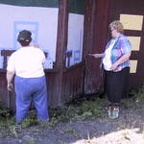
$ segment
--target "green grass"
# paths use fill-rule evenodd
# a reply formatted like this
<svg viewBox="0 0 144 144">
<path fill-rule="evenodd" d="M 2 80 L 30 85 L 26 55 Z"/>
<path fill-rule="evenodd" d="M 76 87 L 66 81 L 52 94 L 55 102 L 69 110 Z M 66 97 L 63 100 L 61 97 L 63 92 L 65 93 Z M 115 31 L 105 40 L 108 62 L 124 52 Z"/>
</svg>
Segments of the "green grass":
<svg viewBox="0 0 144 144">
<path fill-rule="evenodd" d="M 53 109 L 50 108 L 49 110 L 50 116 L 50 121 L 48 125 L 49 126 L 53 126 L 58 123 L 61 122 L 72 121 L 83 120 L 93 118 L 100 118 L 104 116 L 104 115 L 102 111 L 103 106 L 101 105 L 104 105 L 105 101 L 104 99 L 99 99 L 96 95 L 95 99 L 89 100 L 85 99 L 81 100 L 76 100 L 70 104 L 68 104 L 64 106 Z M 14 115 L 11 115 L 9 110 L 4 108 L 0 110 L 0 117 L 1 119 L 0 124 L 0 128 L 3 127 L 10 126 L 15 124 L 15 120 Z M 23 127 L 33 126 L 38 124 L 34 109 L 33 111 L 32 109 L 31 111 L 29 111 L 28 117 L 22 124 Z"/>
<path fill-rule="evenodd" d="M 144 86 L 140 87 L 142 88 L 138 88 L 130 91 L 129 93 L 131 96 L 131 97 L 127 99 L 123 99 L 122 102 L 122 106 L 127 109 L 128 108 L 130 108 L 136 105 L 138 104 L 136 103 L 144 102 Z"/>
<path fill-rule="evenodd" d="M 96 95 L 92 95 L 94 96 L 86 97 L 82 97 L 84 98 L 74 100 L 61 107 L 59 107 L 55 109 L 50 108 L 49 110 L 50 116 L 50 122 L 46 124 L 48 125 L 46 126 L 54 126 L 58 123 L 60 122 L 73 121 L 83 120 L 90 119 L 104 118 L 105 116 L 104 112 L 103 111 L 104 107 L 107 105 L 107 101 L 106 98 L 101 99 Z M 144 85 L 143 87 L 136 90 L 131 91 L 130 94 L 133 95 L 131 98 L 126 99 L 122 100 L 122 105 L 124 109 L 129 108 L 139 102 L 144 101 Z M 14 114 L 12 114 L 10 110 L 2 107 L 0 102 L 0 120 L 1 118 L 0 124 L 0 128 L 9 127 L 15 125 L 15 121 Z M 34 110 L 30 110 L 32 111 L 29 111 L 28 118 L 22 123 L 22 127 L 27 127 L 31 126 L 38 125 L 38 122 Z"/>
</svg>

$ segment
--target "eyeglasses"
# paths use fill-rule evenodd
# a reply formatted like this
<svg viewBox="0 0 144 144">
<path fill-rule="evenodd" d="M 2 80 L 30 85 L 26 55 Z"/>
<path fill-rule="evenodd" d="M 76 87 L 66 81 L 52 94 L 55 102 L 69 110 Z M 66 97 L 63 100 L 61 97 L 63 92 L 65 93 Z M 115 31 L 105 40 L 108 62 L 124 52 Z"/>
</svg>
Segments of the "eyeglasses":
<svg viewBox="0 0 144 144">
<path fill-rule="evenodd" d="M 116 29 L 111 29 L 111 32 L 115 30 Z"/>
</svg>

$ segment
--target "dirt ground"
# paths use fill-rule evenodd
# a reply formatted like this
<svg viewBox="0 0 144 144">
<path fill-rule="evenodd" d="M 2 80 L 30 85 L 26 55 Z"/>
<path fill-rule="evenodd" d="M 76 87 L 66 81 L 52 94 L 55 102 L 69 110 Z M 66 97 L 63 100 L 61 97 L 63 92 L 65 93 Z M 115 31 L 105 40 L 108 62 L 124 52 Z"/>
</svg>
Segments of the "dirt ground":
<svg viewBox="0 0 144 144">
<path fill-rule="evenodd" d="M 53 127 L 48 127 L 45 125 L 39 125 L 31 127 L 25 128 L 20 128 L 14 129 L 13 127 L 5 129 L 0 129 L 0 144 L 144 144 L 144 102 L 136 102 L 133 107 L 126 108 L 121 110 L 120 118 L 112 120 L 107 117 L 106 117 L 102 119 L 94 119 L 81 121 L 60 123 Z"/>
</svg>

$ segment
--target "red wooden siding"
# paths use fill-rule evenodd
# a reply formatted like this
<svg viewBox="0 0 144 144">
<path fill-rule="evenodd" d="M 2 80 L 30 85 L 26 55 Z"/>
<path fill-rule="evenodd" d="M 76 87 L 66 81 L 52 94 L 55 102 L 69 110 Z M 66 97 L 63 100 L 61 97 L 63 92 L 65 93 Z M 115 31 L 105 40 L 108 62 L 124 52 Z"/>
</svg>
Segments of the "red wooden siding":
<svg viewBox="0 0 144 144">
<path fill-rule="evenodd" d="M 140 50 L 138 51 L 132 51 L 131 61 L 132 60 L 137 60 L 138 64 L 137 65 L 136 73 L 131 73 L 129 83 L 129 88 L 135 88 L 139 86 L 143 85 L 144 81 L 144 68 L 143 64 L 144 52 L 144 21 L 143 19 L 142 30 L 143 31 L 131 30 L 125 30 L 125 34 L 128 36 L 137 36 L 141 37 L 140 48 Z M 119 1 L 111 0 L 111 5 L 110 20 L 112 21 L 120 18 L 120 14 L 127 14 L 138 15 L 143 15 L 144 17 L 144 1 L 142 0 L 130 1 L 132 0 L 123 0 Z"/>
<path fill-rule="evenodd" d="M 84 91 L 86 94 L 89 93 L 96 93 L 101 89 L 103 88 L 103 73 L 101 69 L 100 68 L 100 59 L 95 59 L 86 55 L 88 55 L 88 53 L 99 53 L 103 52 L 108 36 L 107 34 L 108 28 L 109 13 L 110 7 L 109 9 L 110 3 L 110 2 L 106 0 L 87 0 L 86 7 L 85 19 L 85 23 L 84 42 L 84 51 L 85 69 L 85 76 Z"/>
<path fill-rule="evenodd" d="M 84 77 L 83 68 L 83 64 L 78 64 L 78 65 L 68 69 L 64 71 L 63 83 L 62 87 L 63 89 L 63 93 L 62 97 L 63 101 L 67 101 L 73 98 L 75 98 L 80 95 L 83 94 L 83 83 Z"/>
</svg>

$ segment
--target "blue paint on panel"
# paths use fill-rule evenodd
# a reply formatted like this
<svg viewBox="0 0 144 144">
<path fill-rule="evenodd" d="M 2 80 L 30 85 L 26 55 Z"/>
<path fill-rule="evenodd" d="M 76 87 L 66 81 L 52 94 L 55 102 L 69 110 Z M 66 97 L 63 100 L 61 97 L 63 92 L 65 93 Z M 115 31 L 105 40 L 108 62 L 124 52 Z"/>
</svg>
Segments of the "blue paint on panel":
<svg viewBox="0 0 144 144">
<path fill-rule="evenodd" d="M 36 22 L 29 22 L 23 21 L 25 22 L 21 21 L 17 21 L 15 22 L 14 23 L 14 27 L 13 32 L 14 30 L 13 34 L 14 34 L 13 38 L 14 38 L 13 42 L 14 46 L 13 49 L 18 49 L 19 47 L 18 48 L 17 36 L 20 31 L 25 29 L 31 31 L 32 33 L 32 40 L 33 38 L 32 43 L 37 43 L 38 41 L 38 24 L 40 23 Z"/>
<path fill-rule="evenodd" d="M 81 62 L 80 61 L 80 50 L 76 50 L 75 52 L 74 50 L 74 64 Z"/>
</svg>

